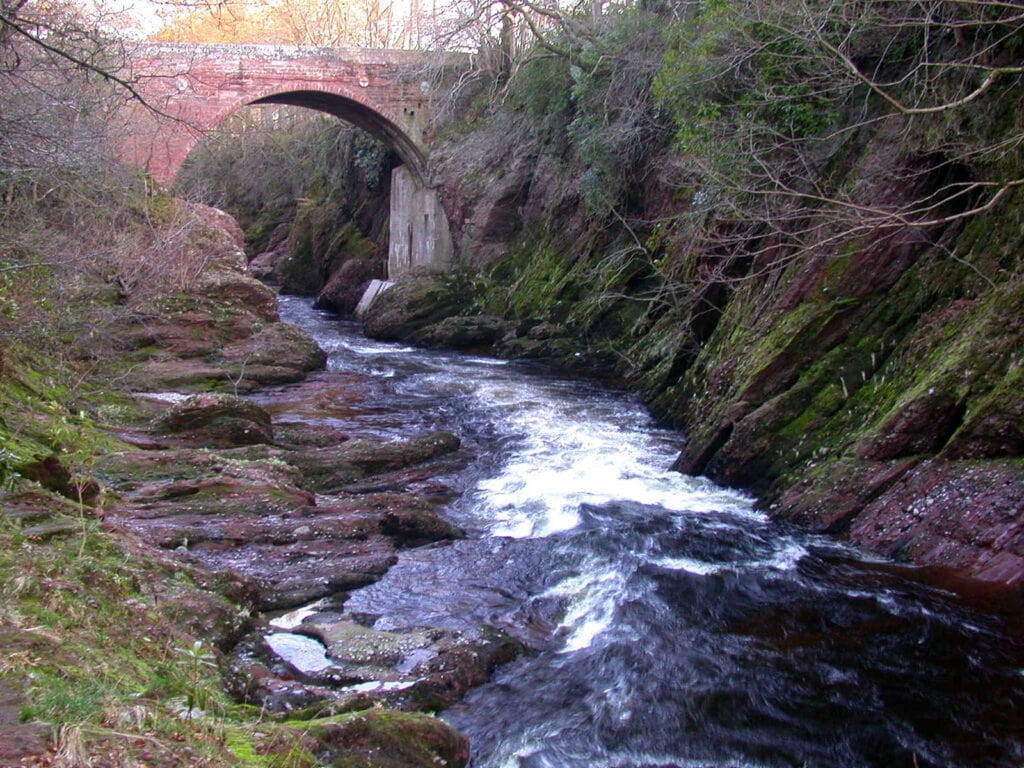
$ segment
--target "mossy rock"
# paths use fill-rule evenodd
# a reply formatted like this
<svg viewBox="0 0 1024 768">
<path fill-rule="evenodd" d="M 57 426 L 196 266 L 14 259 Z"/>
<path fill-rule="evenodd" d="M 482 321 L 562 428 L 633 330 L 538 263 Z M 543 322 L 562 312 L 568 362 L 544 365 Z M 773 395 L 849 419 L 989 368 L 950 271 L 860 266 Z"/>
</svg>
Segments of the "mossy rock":
<svg viewBox="0 0 1024 768">
<path fill-rule="evenodd" d="M 156 421 L 153 429 L 160 434 L 174 435 L 212 447 L 221 447 L 270 443 L 273 439 L 271 416 L 259 405 L 233 395 L 221 394 L 206 394 L 192 396 L 174 406 Z"/>
<path fill-rule="evenodd" d="M 304 768 L 316 766 L 331 766 L 337 768 L 462 768 L 469 760 L 468 740 L 441 720 L 421 714 L 368 710 L 324 719 L 298 723 L 263 723 L 257 726 L 233 729 L 228 736 L 228 748 L 246 764 L 273 768 Z"/>
<path fill-rule="evenodd" d="M 501 317 L 488 315 L 486 316 L 460 316 L 450 317 L 421 329 L 409 338 L 414 343 L 431 348 L 448 349 L 487 349 L 503 337 L 507 329 L 507 322 Z"/>
<path fill-rule="evenodd" d="M 204 478 L 235 479 L 268 486 L 300 486 L 302 482 L 301 472 L 283 460 L 284 451 L 266 446 L 250 446 L 241 448 L 216 451 L 194 448 L 155 451 L 147 450 L 116 452 L 97 457 L 94 464 L 95 472 L 118 493 L 129 494 L 147 485 L 172 481 L 185 482 Z"/>
<path fill-rule="evenodd" d="M 308 732 L 325 748 L 331 766 L 338 768 L 458 768 L 467 764 L 469 757 L 469 741 L 441 720 L 425 715 L 374 710 L 355 714 L 322 725 L 310 724 Z"/>
<path fill-rule="evenodd" d="M 295 326 L 284 323 L 273 323 L 261 327 L 252 335 L 223 347 L 213 359 L 224 367 L 221 377 L 239 391 L 248 391 L 263 386 L 295 382 L 304 378 L 307 373 L 325 368 L 327 355 L 306 332 Z"/>
<path fill-rule="evenodd" d="M 212 270 L 204 272 L 196 281 L 193 290 L 197 293 L 211 298 L 221 303 L 232 304 L 242 307 L 264 321 L 275 322 L 279 320 L 276 297 L 272 290 L 255 278 L 250 276 L 244 272 L 244 265 L 239 265 L 238 270 Z"/>
<path fill-rule="evenodd" d="M 406 340 L 447 318 L 461 314 L 471 303 L 471 291 L 469 285 L 456 274 L 425 274 L 413 276 L 397 283 L 374 302 L 365 316 L 365 334 L 371 338 L 391 340 Z"/>
</svg>

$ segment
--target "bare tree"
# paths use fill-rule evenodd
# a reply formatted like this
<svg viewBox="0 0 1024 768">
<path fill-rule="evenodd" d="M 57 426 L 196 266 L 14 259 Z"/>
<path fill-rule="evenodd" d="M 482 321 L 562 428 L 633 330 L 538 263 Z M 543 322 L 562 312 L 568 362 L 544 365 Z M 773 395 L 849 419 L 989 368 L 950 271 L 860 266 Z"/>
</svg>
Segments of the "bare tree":
<svg viewBox="0 0 1024 768">
<path fill-rule="evenodd" d="M 865 233 L 915 229 L 927 234 L 994 208 L 1024 183 L 1015 156 L 1024 145 L 1024 126 L 994 119 L 1006 108 L 1004 100 L 1022 81 L 1019 46 L 1024 36 L 1024 4 L 1016 1 L 914 0 L 909 2 L 788 0 L 775 3 L 741 0 L 714 4 L 689 3 L 655 87 L 662 103 L 676 114 L 681 160 L 677 163 L 676 184 L 692 193 L 689 220 L 708 240 L 706 248 L 730 254 L 742 253 L 771 269 L 812 249 L 823 253 Z M 903 160 L 892 168 L 892 183 L 905 191 L 887 199 L 865 200 L 858 190 L 837 184 L 825 169 L 853 136 L 884 130 L 899 147 Z"/>
<path fill-rule="evenodd" d="M 13 198 L 13 188 L 29 184 L 32 198 L 38 201 L 59 186 L 69 189 L 89 178 L 99 179 L 111 169 L 105 159 L 112 114 L 135 92 L 124 68 L 125 58 L 121 44 L 103 31 L 101 16 L 88 17 L 71 5 L 33 3 L 25 0 L 9 3 L 4 0 L 0 14 L 0 178 L 9 188 L 8 198 Z"/>
</svg>

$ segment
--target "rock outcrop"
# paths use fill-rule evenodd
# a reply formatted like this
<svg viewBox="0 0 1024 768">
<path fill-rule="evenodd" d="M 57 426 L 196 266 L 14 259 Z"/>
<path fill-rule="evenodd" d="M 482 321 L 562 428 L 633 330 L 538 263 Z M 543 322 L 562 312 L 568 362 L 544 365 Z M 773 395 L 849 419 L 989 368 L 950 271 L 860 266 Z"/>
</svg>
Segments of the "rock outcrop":
<svg viewBox="0 0 1024 768">
<path fill-rule="evenodd" d="M 69 390 L 45 380 L 32 366 L 50 362 L 23 352 L 16 368 L 8 358 L 0 374 L 6 410 L 0 424 L 9 437 L 0 466 L 0 541 L 4 610 L 0 620 L 0 642 L 12 662 L 0 670 L 0 765 L 107 764 L 183 765 L 254 763 L 411 766 L 464 765 L 469 756 L 466 740 L 441 720 L 412 712 L 384 711 L 381 704 L 424 711 L 455 700 L 518 649 L 497 632 L 458 635 L 426 627 L 391 639 L 423 658 L 402 690 L 342 691 L 332 680 L 299 679 L 265 644 L 271 630 L 259 611 L 291 607 L 321 598 L 343 602 L 346 590 L 371 583 L 384 575 L 402 549 L 461 537 L 463 533 L 438 515 L 438 503 L 452 492 L 434 478 L 459 453 L 459 438 L 444 431 L 397 443 L 350 439 L 342 428 L 273 422 L 271 405 L 236 395 L 265 384 L 299 380 L 324 363 L 325 355 L 302 330 L 278 322 L 274 293 L 245 273 L 237 225 L 213 209 L 195 208 L 194 248 L 205 268 L 183 292 L 109 297 L 131 310 L 102 342 L 103 356 L 78 353 L 96 369 L 60 371 L 77 377 L 74 411 L 64 404 Z M 397 680 L 382 634 L 364 631 L 381 646 L 371 671 Z M 336 631 L 330 647 L 340 674 L 367 642 L 347 650 Z M 261 709 L 228 701 L 221 670 L 238 694 Z M 248 646 L 260 647 L 261 659 L 244 657 Z M 295 388 L 315 398 L 322 391 Z"/>
<path fill-rule="evenodd" d="M 771 514 L 843 536 L 873 551 L 1002 583 L 1024 582 L 1024 316 L 1020 190 L 1008 191 L 1000 206 L 963 218 L 954 211 L 926 222 L 895 220 L 839 234 L 827 208 L 808 207 L 800 224 L 809 235 L 798 253 L 725 232 L 744 223 L 722 221 L 722 252 L 700 247 L 669 224 L 680 216 L 680 202 L 657 169 L 674 162 L 670 151 L 652 146 L 648 183 L 604 219 L 586 208 L 583 182 L 587 169 L 578 157 L 557 156 L 551 138 L 523 124 L 524 116 L 496 108 L 496 117 L 437 150 L 431 160 L 463 262 L 473 268 L 453 287 L 433 276 L 399 284 L 370 311 L 368 334 L 431 346 L 470 347 L 509 357 L 541 357 L 565 366 L 592 365 L 617 371 L 641 392 L 656 415 L 684 429 L 688 440 L 675 468 L 754 491 Z M 862 209 L 901 209 L 936 193 L 949 183 L 947 158 L 909 153 L 892 126 L 879 124 L 829 146 L 829 173 L 842 175 Z"/>
<path fill-rule="evenodd" d="M 203 271 L 180 293 L 162 294 L 136 308 L 111 334 L 110 340 L 124 361 L 126 385 L 141 391 L 216 389 L 231 392 L 248 392 L 257 387 L 301 380 L 308 372 L 324 367 L 326 355 L 304 331 L 279 321 L 274 292 L 246 272 L 246 259 L 239 244 L 240 230 L 229 216 L 206 207 L 192 206 L 202 212 L 202 225 L 192 229 L 193 247 L 202 251 Z"/>
</svg>

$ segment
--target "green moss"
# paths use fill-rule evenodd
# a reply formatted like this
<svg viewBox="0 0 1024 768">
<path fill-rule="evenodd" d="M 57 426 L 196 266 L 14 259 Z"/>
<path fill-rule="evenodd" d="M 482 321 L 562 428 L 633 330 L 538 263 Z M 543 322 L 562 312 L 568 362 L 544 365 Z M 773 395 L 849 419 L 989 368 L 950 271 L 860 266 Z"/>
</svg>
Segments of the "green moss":
<svg viewBox="0 0 1024 768">
<path fill-rule="evenodd" d="M 289 256 L 282 266 L 280 276 L 283 288 L 290 292 L 311 295 L 318 293 L 330 278 L 349 259 L 368 259 L 380 250 L 380 246 L 363 235 L 343 206 L 331 200 L 320 203 L 306 202 L 297 209 L 289 234 Z"/>
<path fill-rule="evenodd" d="M 303 744 L 301 731 L 269 725 L 257 731 L 233 728 L 228 731 L 226 745 L 229 751 L 244 764 L 261 768 L 312 768 L 321 764 Z"/>
</svg>

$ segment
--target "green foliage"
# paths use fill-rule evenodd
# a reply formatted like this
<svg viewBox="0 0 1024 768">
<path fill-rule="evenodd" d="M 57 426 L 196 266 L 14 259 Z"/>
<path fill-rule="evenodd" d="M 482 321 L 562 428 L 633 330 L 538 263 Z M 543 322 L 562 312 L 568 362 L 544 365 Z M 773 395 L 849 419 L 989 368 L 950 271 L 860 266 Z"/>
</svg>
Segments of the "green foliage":
<svg viewBox="0 0 1024 768">
<path fill-rule="evenodd" d="M 15 480 L 20 474 L 17 470 L 17 466 L 20 462 L 16 454 L 6 447 L 0 447 L 0 491 L 8 491 L 13 487 Z"/>
<path fill-rule="evenodd" d="M 522 110 L 528 118 L 536 134 L 545 138 L 552 139 L 563 133 L 571 118 L 572 103 L 571 92 L 570 65 L 565 58 L 553 56 L 544 56 L 528 60 L 516 73 L 508 85 L 507 105 L 514 110 Z"/>
<path fill-rule="evenodd" d="M 109 693 L 109 682 L 101 679 L 81 679 L 56 670 L 42 670 L 35 681 L 37 694 L 31 707 L 25 709 L 22 713 L 22 719 L 39 719 L 69 723 L 83 723 L 95 717 L 97 712 L 101 710 L 104 697 Z"/>
<path fill-rule="evenodd" d="M 838 119 L 843 83 L 830 81 L 834 71 L 809 39 L 802 25 L 806 20 L 786 1 L 769 8 L 744 0 L 716 0 L 704 3 L 696 14 L 671 26 L 661 67 L 653 83 L 654 95 L 676 123 L 676 139 L 679 152 L 704 158 L 720 167 L 727 167 L 737 157 L 768 150 L 780 143 L 799 141 L 819 135 Z"/>
<path fill-rule="evenodd" d="M 518 69 L 507 87 L 506 107 L 526 118 L 516 128 L 525 132 L 524 141 L 540 142 L 548 153 L 559 155 L 568 150 L 579 167 L 579 188 L 590 216 L 605 217 L 638 182 L 648 156 L 657 149 L 664 131 L 651 96 L 651 80 L 659 66 L 662 50 L 662 20 L 654 14 L 625 12 L 606 16 L 585 42 L 572 44 L 570 57 L 540 51 Z"/>
<path fill-rule="evenodd" d="M 187 680 L 186 699 L 186 716 L 191 719 L 196 709 L 202 710 L 206 706 L 207 700 L 207 695 L 203 673 L 205 668 L 217 670 L 216 654 L 204 644 L 202 640 L 194 640 L 190 645 L 174 648 L 178 663 L 183 669 Z"/>
</svg>

